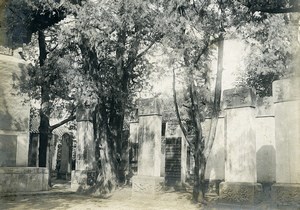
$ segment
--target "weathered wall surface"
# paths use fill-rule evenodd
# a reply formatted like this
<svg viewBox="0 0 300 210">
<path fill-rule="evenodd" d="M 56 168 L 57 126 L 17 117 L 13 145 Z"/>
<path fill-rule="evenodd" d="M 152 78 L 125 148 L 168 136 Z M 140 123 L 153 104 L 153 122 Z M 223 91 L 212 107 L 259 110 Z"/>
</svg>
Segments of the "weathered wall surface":
<svg viewBox="0 0 300 210">
<path fill-rule="evenodd" d="M 256 168 L 256 150 L 255 127 L 255 95 L 251 89 L 244 88 L 242 89 L 232 89 L 224 91 L 225 115 L 225 149 L 226 153 L 225 170 L 225 182 L 242 182 L 253 183 L 257 181 Z"/>
<path fill-rule="evenodd" d="M 218 123 L 214 142 L 212 150 L 210 154 L 207 162 L 205 178 L 211 180 L 224 180 L 225 176 L 225 158 L 224 137 L 224 116 L 220 116 L 218 120 Z M 211 119 L 206 119 L 203 124 L 203 133 L 205 138 L 207 138 L 209 133 Z"/>
<path fill-rule="evenodd" d="M 29 121 L 30 109 L 29 104 L 24 103 L 26 96 L 17 95 L 20 81 L 24 79 L 26 74 L 25 63 L 20 59 L 12 56 L 0 54 L 0 166 L 27 166 L 29 138 Z"/>
<path fill-rule="evenodd" d="M 44 168 L 24 167 L 0 167 L 0 194 L 12 193 L 19 192 L 28 192 L 43 191 L 48 190 L 48 169 Z"/>
<path fill-rule="evenodd" d="M 300 77 L 294 77 L 294 78 L 275 81 L 273 84 L 273 91 L 275 115 L 275 134 L 276 156 L 276 183 L 272 187 L 271 193 L 273 202 L 278 204 L 285 204 L 287 203 L 300 205 L 300 128 Z"/>
<path fill-rule="evenodd" d="M 276 179 L 276 160 L 275 137 L 275 127 L 274 108 L 273 101 L 272 97 L 268 97 L 270 98 L 258 99 L 256 109 L 257 113 L 255 122 L 256 128 L 256 147 L 257 181 L 260 182 L 274 182 Z"/>
<path fill-rule="evenodd" d="M 273 91 L 275 114 L 275 125 L 276 149 L 276 183 L 296 183 L 300 184 L 300 126 L 300 78 L 287 79 L 273 82 Z"/>
</svg>

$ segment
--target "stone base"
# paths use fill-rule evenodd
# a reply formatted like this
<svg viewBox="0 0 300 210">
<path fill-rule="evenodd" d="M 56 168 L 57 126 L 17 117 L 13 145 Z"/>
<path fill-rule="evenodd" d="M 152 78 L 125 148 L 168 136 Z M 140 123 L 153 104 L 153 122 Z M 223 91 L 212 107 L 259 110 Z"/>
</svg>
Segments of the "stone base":
<svg viewBox="0 0 300 210">
<path fill-rule="evenodd" d="M 220 183 L 220 201 L 223 202 L 228 203 L 247 204 L 249 205 L 256 204 L 262 201 L 262 196 L 263 196 L 262 192 L 262 188 L 261 184 L 257 183 L 239 183 L 224 182 Z"/>
<path fill-rule="evenodd" d="M 164 177 L 143 176 L 138 175 L 139 176 L 133 176 L 132 181 L 132 196 L 135 197 L 141 197 L 154 198 L 162 191 L 164 183 Z"/>
<path fill-rule="evenodd" d="M 49 176 L 47 168 L 25 167 L 0 167 L 0 194 L 10 193 L 25 192 L 30 192 L 45 191 L 49 190 L 48 183 Z"/>
<path fill-rule="evenodd" d="M 71 189 L 78 191 L 87 189 L 95 184 L 97 178 L 96 175 L 96 171 L 90 170 L 73 170 L 71 174 Z"/>
<path fill-rule="evenodd" d="M 272 184 L 271 191 L 272 201 L 280 205 L 300 205 L 300 184 L 274 184 L 273 186 Z"/>
</svg>

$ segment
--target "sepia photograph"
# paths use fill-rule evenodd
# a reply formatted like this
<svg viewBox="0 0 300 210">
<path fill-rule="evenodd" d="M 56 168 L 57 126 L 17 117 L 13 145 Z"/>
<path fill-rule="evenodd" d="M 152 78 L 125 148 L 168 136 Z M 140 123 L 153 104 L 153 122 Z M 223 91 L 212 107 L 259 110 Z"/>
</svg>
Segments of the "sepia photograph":
<svg viewBox="0 0 300 210">
<path fill-rule="evenodd" d="M 0 209 L 26 210 L 197 210 L 300 210 L 300 0 L 0 0 Z"/>
</svg>

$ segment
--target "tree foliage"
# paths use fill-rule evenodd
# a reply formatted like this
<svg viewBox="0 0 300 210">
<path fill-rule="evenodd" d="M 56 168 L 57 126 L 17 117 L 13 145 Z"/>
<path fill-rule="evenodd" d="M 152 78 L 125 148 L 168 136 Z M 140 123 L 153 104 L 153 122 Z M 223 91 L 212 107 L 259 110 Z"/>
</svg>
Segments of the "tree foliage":
<svg viewBox="0 0 300 210">
<path fill-rule="evenodd" d="M 241 72 L 240 81 L 240 85 L 244 85 L 254 87 L 260 96 L 270 96 L 272 93 L 272 82 L 280 78 L 289 77 L 297 74 L 298 62 L 298 58 L 300 47 L 298 39 L 298 28 L 297 26 L 299 19 L 298 15 L 292 14 L 265 14 L 265 18 L 258 14 L 257 21 L 253 21 L 246 24 L 240 28 L 240 35 L 246 43 L 248 48 L 248 52 L 246 57 L 244 60 L 246 67 L 245 72 Z"/>
</svg>

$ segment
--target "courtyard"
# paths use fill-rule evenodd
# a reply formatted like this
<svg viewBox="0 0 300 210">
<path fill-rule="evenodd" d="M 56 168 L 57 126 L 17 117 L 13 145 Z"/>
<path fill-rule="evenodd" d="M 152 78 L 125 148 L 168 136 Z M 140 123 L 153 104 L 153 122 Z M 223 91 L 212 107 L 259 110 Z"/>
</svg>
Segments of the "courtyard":
<svg viewBox="0 0 300 210">
<path fill-rule="evenodd" d="M 69 183 L 58 181 L 52 188 L 52 189 L 46 192 L 42 192 L 18 194 L 11 194 L 7 196 L 0 197 L 0 205 L 1 209 L 22 210 L 26 209 L 39 210 L 47 209 L 60 210 L 66 210 L 70 209 L 77 210 L 92 210 L 96 209 L 107 210 L 138 210 L 142 209 L 149 210 L 182 210 L 186 209 L 191 210 L 229 210 L 234 209 L 257 210 L 293 210 L 300 209 L 300 206 L 294 206 L 290 205 L 282 206 L 273 205 L 270 199 L 254 206 L 228 204 L 217 202 L 217 195 L 207 193 L 207 200 L 210 204 L 194 204 L 192 201 L 192 189 L 180 190 L 166 189 L 153 199 L 145 197 L 132 197 L 132 188 L 128 186 L 120 187 L 113 193 L 104 197 L 100 197 L 75 193 L 75 192 L 70 189 Z"/>
<path fill-rule="evenodd" d="M 257 1 L 253 0 L 216 1 L 151 1 L 121 0 L 110 1 L 86 0 L 0 0 L 0 209 L 111 209 L 115 210 L 156 209 L 220 210 L 241 209 L 300 209 L 300 42 L 300 1 L 290 0 Z"/>
</svg>

